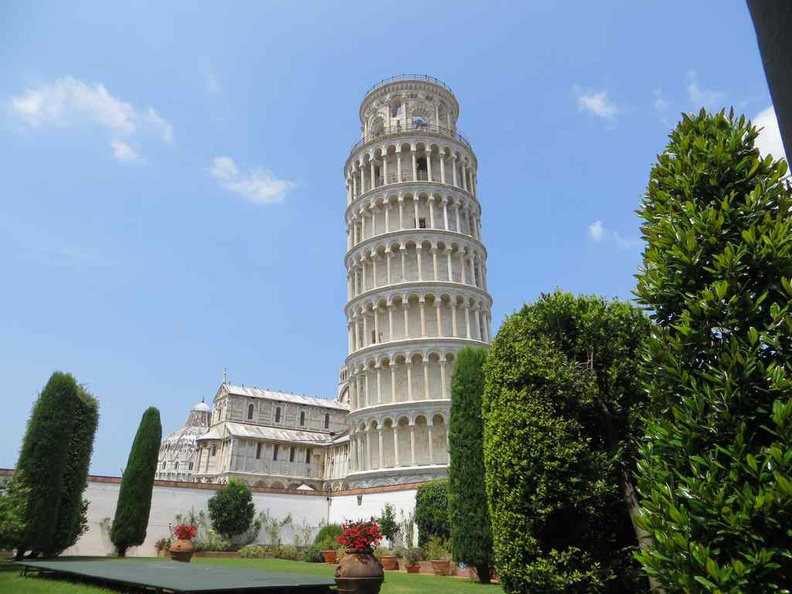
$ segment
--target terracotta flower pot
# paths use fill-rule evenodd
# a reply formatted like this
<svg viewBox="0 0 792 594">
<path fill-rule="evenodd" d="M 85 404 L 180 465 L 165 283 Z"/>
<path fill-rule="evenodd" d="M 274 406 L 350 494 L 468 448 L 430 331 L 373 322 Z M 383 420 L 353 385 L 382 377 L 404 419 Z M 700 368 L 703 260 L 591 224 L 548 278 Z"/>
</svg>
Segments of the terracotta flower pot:
<svg viewBox="0 0 792 594">
<path fill-rule="evenodd" d="M 335 564 L 337 561 L 337 555 L 336 550 L 330 549 L 322 551 L 322 553 L 324 558 L 324 562 L 330 564 Z"/>
<path fill-rule="evenodd" d="M 450 560 L 431 560 L 433 574 L 439 576 L 448 576 L 450 572 Z"/>
<path fill-rule="evenodd" d="M 169 549 L 171 558 L 175 561 L 182 562 L 189 562 L 194 554 L 194 545 L 190 540 L 178 539 L 171 544 Z"/>
<path fill-rule="evenodd" d="M 384 571 L 382 565 L 370 549 L 366 550 L 347 550 L 336 569 L 335 579 L 338 594 L 378 594 L 384 580 Z"/>
<path fill-rule="evenodd" d="M 405 565 L 407 573 L 420 573 L 420 565 L 421 564 L 417 563 L 413 565 Z"/>
<path fill-rule="evenodd" d="M 380 561 L 384 570 L 398 570 L 399 566 L 398 557 L 394 555 L 384 555 L 380 557 Z"/>
</svg>

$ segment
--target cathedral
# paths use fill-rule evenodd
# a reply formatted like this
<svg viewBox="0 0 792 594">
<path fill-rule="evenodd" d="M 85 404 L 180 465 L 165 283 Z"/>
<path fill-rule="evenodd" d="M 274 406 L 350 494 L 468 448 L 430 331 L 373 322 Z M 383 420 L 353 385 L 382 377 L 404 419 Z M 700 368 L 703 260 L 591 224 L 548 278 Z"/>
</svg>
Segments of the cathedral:
<svg viewBox="0 0 792 594">
<path fill-rule="evenodd" d="M 234 477 L 254 486 L 328 491 L 419 482 L 447 476 L 451 377 L 458 349 L 490 344 L 492 299 L 487 290 L 486 250 L 481 239 L 481 210 L 477 189 L 477 159 L 468 140 L 458 131 L 459 103 L 450 88 L 436 78 L 420 75 L 403 75 L 382 81 L 367 91 L 359 110 L 361 134 L 345 162 L 347 251 L 343 259 L 347 275 L 347 306 L 348 354 L 341 369 L 336 399 L 312 398 L 222 382 L 210 407 L 202 402 L 191 410 L 186 425 L 162 440 L 157 479 L 221 484 Z"/>
</svg>

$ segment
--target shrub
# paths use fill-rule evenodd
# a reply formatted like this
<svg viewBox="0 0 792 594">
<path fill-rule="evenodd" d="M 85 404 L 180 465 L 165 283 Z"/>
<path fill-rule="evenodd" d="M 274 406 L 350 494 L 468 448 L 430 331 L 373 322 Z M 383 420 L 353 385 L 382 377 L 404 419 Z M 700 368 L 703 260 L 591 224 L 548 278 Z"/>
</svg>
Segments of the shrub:
<svg viewBox="0 0 792 594">
<path fill-rule="evenodd" d="M 484 348 L 463 348 L 458 352 L 451 383 L 451 411 L 449 427 L 449 446 L 450 458 L 448 492 L 450 547 L 456 560 L 475 567 L 480 583 L 489 583 L 494 563 L 492 547 L 492 541 L 484 477 L 482 398 L 484 387 L 484 364 L 487 354 Z"/>
<path fill-rule="evenodd" d="M 261 545 L 253 544 L 249 544 L 239 549 L 239 553 L 240 557 L 245 558 L 256 558 L 258 559 L 265 558 L 267 551 L 267 547 Z"/>
<path fill-rule="evenodd" d="M 8 531 L 17 537 L 12 544 L 17 550 L 18 559 L 26 551 L 42 552 L 51 549 L 58 522 L 58 517 L 66 467 L 68 462 L 69 448 L 79 397 L 79 386 L 72 375 L 55 371 L 50 378 L 33 407 L 20 452 L 10 491 L 17 494 L 15 505 L 21 505 L 23 512 L 20 516 L 22 523 L 16 531 Z"/>
<path fill-rule="evenodd" d="M 68 457 L 64 472 L 63 485 L 59 505 L 57 523 L 51 545 L 45 553 L 49 556 L 55 556 L 76 543 L 78 539 L 87 529 L 87 510 L 89 502 L 82 497 L 87 485 L 87 476 L 99 419 L 98 400 L 80 385 L 76 407 L 75 422 L 68 448 Z"/>
<path fill-rule="evenodd" d="M 323 550 L 326 548 L 320 545 L 314 544 L 305 549 L 303 556 L 303 561 L 310 562 L 324 562 Z"/>
<path fill-rule="evenodd" d="M 275 548 L 274 553 L 274 557 L 289 560 L 296 560 L 298 556 L 298 551 L 296 547 L 289 545 L 283 545 Z"/>
<path fill-rule="evenodd" d="M 417 564 L 423 560 L 423 555 L 421 549 L 416 547 L 410 547 L 406 549 L 403 557 L 407 565 L 412 566 Z"/>
<path fill-rule="evenodd" d="M 432 536 L 423 548 L 423 557 L 429 560 L 451 560 L 451 553 L 448 548 L 448 541 L 442 537 Z"/>
<path fill-rule="evenodd" d="M 209 514 L 213 528 L 217 533 L 228 539 L 246 532 L 251 526 L 255 511 L 250 489 L 246 483 L 232 478 L 228 483 L 219 488 L 213 497 L 208 501 Z"/>
<path fill-rule="evenodd" d="M 334 549 L 338 547 L 338 537 L 340 537 L 343 532 L 342 526 L 338 524 L 327 524 L 322 526 L 315 537 L 314 544 L 323 548 L 320 550 Z"/>
<path fill-rule="evenodd" d="M 415 519 L 419 532 L 419 546 L 427 543 L 429 539 L 436 536 L 447 540 L 450 536 L 448 502 L 448 479 L 427 482 L 419 486 L 416 493 Z"/>
<path fill-rule="evenodd" d="M 775 592 L 792 590 L 792 403 L 792 190 L 785 181 L 786 162 L 761 157 L 754 143 L 759 132 L 743 118 L 722 112 L 711 116 L 703 110 L 697 115 L 684 115 L 651 173 L 648 188 L 639 212 L 646 244 L 636 294 L 658 325 L 649 344 L 649 362 L 654 372 L 647 383 L 651 409 L 638 467 L 638 485 L 642 499 L 642 523 L 654 536 L 654 547 L 638 556 L 646 569 L 669 591 Z"/>
<path fill-rule="evenodd" d="M 505 321 L 493 343 L 487 363 L 484 403 L 485 432 L 484 443 L 487 491 L 497 569 L 505 592 L 591 592 L 600 588 L 609 574 L 598 562 L 597 544 L 610 539 L 606 518 L 599 516 L 620 498 L 615 479 L 615 459 L 595 446 L 579 421 L 596 412 L 595 388 L 591 376 L 578 372 L 577 366 L 556 349 L 547 337 L 532 338 L 526 333 L 524 316 L 514 315 Z M 539 580 L 539 576 L 550 574 L 540 568 L 553 568 L 554 580 Z M 566 584 L 565 589 L 556 589 L 557 582 Z"/>
<path fill-rule="evenodd" d="M 208 534 L 205 538 L 194 540 L 194 546 L 196 551 L 217 551 L 222 552 L 235 550 L 239 547 L 233 543 L 228 539 L 220 535 L 215 530 L 210 530 Z"/>
</svg>

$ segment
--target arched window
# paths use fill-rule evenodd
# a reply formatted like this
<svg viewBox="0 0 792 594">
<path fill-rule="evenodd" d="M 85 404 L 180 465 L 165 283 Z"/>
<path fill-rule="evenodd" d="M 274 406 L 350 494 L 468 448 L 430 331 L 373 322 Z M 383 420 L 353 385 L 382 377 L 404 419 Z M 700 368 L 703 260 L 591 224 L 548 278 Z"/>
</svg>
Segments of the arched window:
<svg viewBox="0 0 792 594">
<path fill-rule="evenodd" d="M 211 451 L 211 455 L 214 456 L 216 455 L 217 448 L 216 445 L 213 445 Z"/>
<path fill-rule="evenodd" d="M 257 445 L 256 450 L 256 459 L 260 459 L 261 455 L 262 445 L 263 444 L 259 442 Z"/>
<path fill-rule="evenodd" d="M 403 106 L 401 100 L 397 99 L 392 103 L 391 108 L 391 117 L 397 117 L 402 114 Z"/>
<path fill-rule="evenodd" d="M 275 416 L 275 421 L 276 423 L 281 421 L 281 407 L 276 407 Z"/>
<path fill-rule="evenodd" d="M 304 426 L 305 424 L 305 412 L 303 411 L 301 411 L 300 416 L 300 426 Z"/>
<path fill-rule="evenodd" d="M 194 467 L 192 460 L 191 462 L 189 462 L 188 470 L 189 468 L 189 470 L 193 470 L 193 466 Z"/>
<path fill-rule="evenodd" d="M 177 470 L 178 470 L 179 466 L 179 462 L 177 462 L 179 461 L 175 462 L 174 469 Z"/>
<path fill-rule="evenodd" d="M 249 420 L 253 420 L 254 406 L 251 402 L 248 407 L 247 418 Z"/>
<path fill-rule="evenodd" d="M 325 429 L 329 428 L 330 419 L 330 415 L 327 413 L 325 414 L 324 423 L 324 427 Z"/>
</svg>

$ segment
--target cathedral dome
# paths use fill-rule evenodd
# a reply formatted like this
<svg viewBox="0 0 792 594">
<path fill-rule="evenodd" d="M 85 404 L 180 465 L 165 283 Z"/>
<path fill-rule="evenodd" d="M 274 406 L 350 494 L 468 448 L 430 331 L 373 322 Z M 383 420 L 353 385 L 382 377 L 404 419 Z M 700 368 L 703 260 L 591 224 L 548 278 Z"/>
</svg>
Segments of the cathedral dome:
<svg viewBox="0 0 792 594">
<path fill-rule="evenodd" d="M 171 433 L 163 439 L 160 449 L 156 478 L 164 480 L 178 480 L 182 481 L 189 480 L 192 473 L 193 458 L 196 448 L 196 439 L 208 431 L 211 417 L 211 409 L 205 402 L 201 401 L 192 408 L 184 425 Z"/>
</svg>

